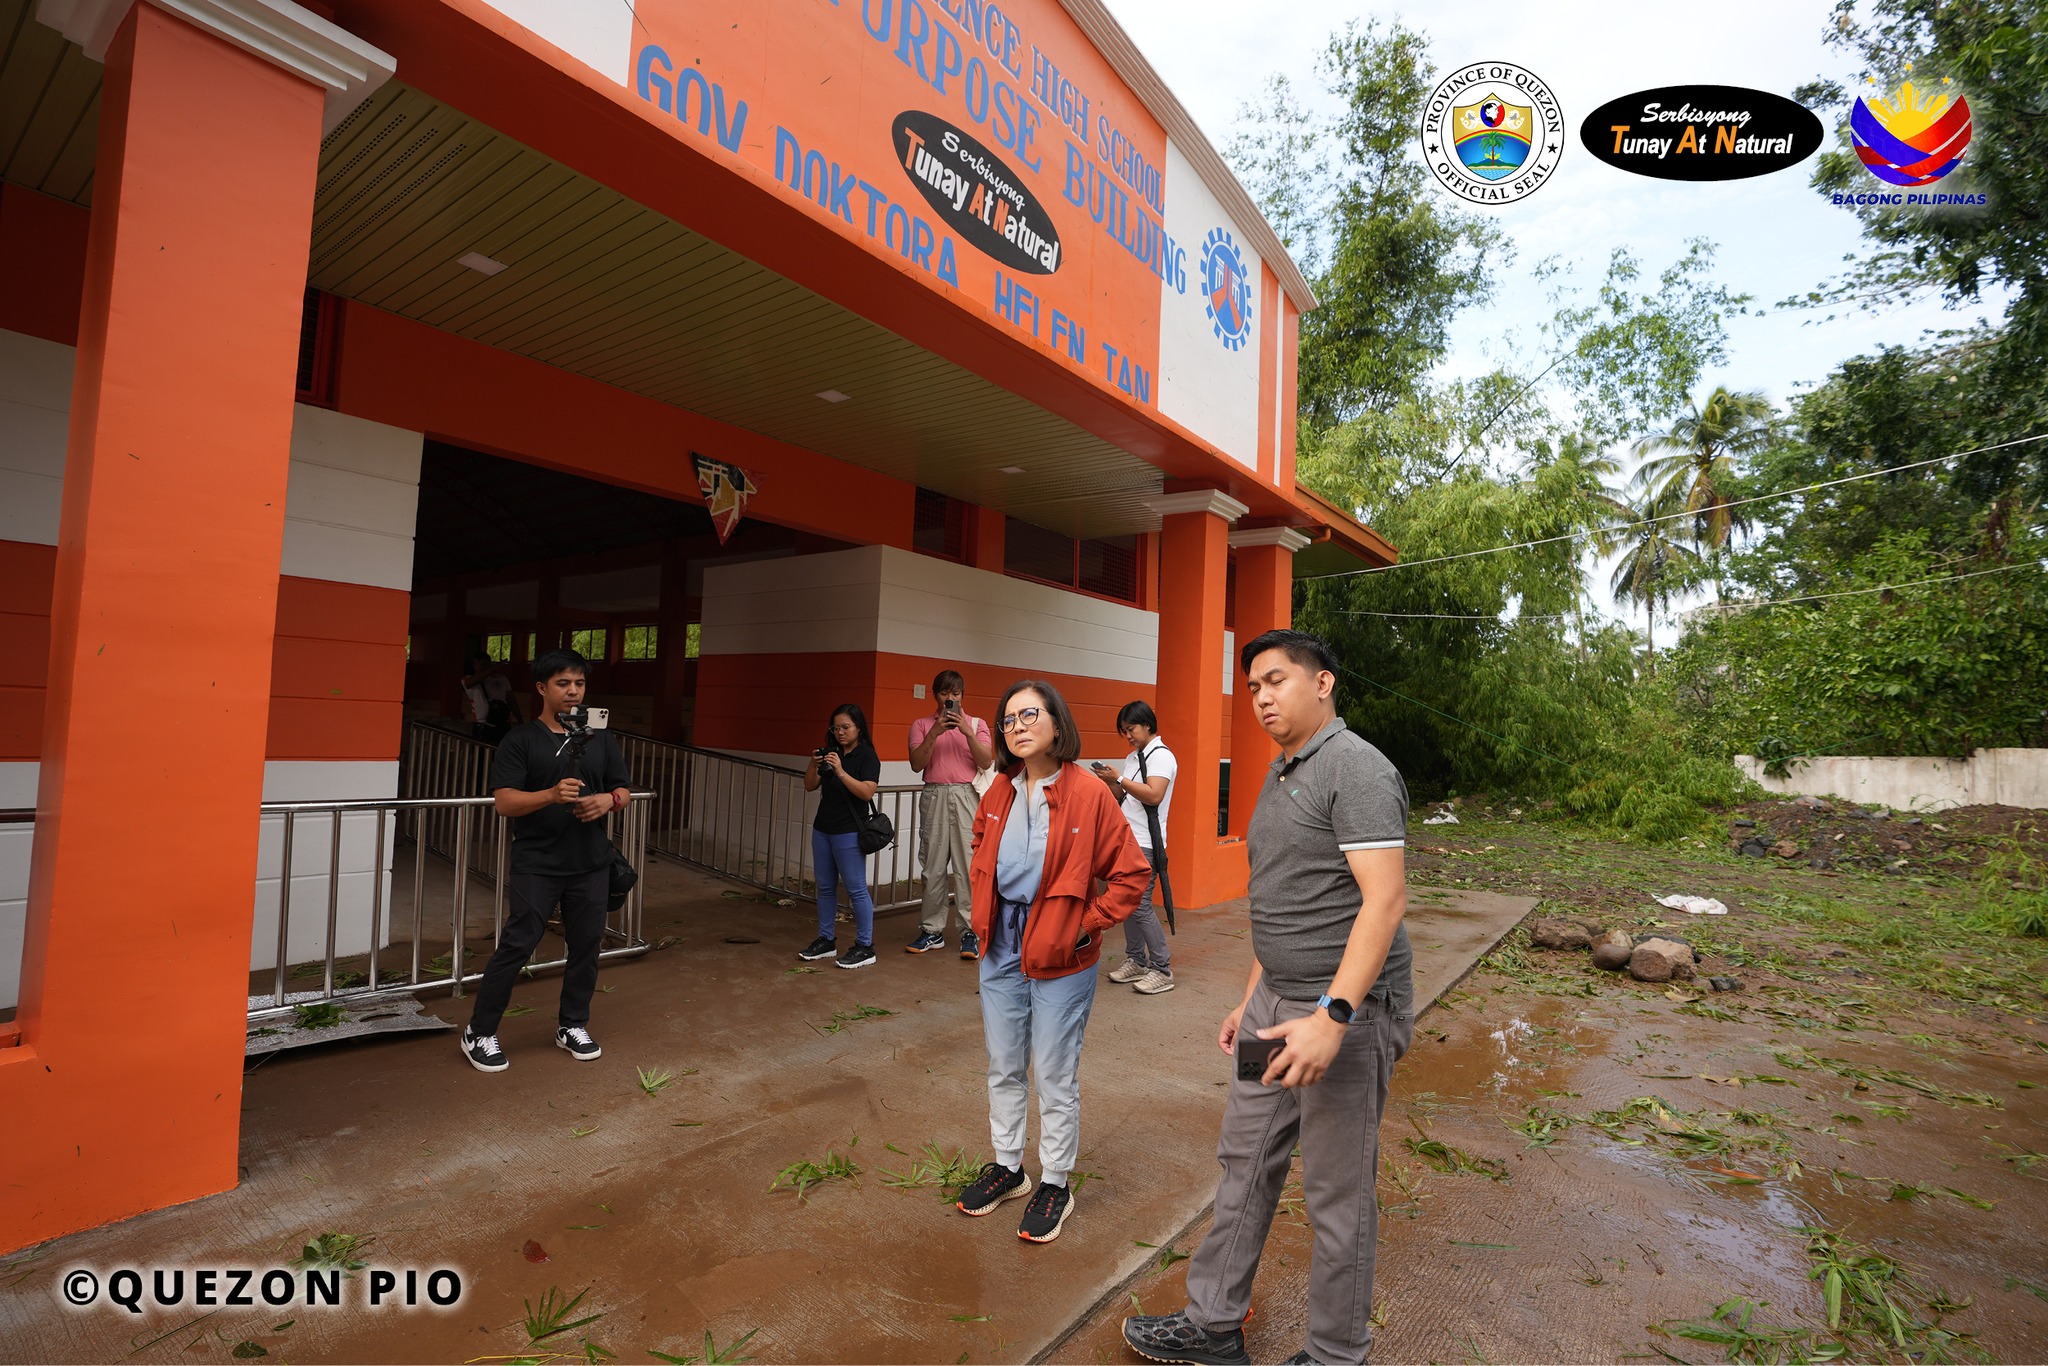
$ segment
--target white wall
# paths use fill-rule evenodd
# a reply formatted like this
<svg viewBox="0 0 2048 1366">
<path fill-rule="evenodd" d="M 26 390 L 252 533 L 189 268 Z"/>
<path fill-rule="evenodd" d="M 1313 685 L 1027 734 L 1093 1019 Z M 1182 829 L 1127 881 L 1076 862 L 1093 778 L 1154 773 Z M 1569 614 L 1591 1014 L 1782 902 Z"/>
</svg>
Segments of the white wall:
<svg viewBox="0 0 2048 1366">
<path fill-rule="evenodd" d="M 423 435 L 306 405 L 295 405 L 280 572 L 286 575 L 409 590 Z M 57 545 L 75 348 L 0 329 L 0 539 L 43 545 Z"/>
<path fill-rule="evenodd" d="M 876 652 L 905 654 L 1003 670 L 1072 674 L 1150 686 L 1156 681 L 1157 615 L 1143 610 L 890 547 L 873 546 L 826 554 L 705 567 L 700 651 L 703 655 L 832 652 Z"/>
<path fill-rule="evenodd" d="M 1961 805 L 1997 805 L 2048 810 L 2048 749 L 1979 749 L 1966 760 L 1924 757 L 1820 757 L 1798 762 L 1785 779 L 1765 776 L 1762 761 L 1744 754 L 1734 757 L 1739 769 L 1770 791 L 1791 795 L 1833 796 L 1864 804 L 1882 804 L 1898 810 L 1938 810 Z"/>
<path fill-rule="evenodd" d="M 1187 251 L 1187 287 L 1184 294 L 1163 280 L 1161 294 L 1158 402 L 1161 412 L 1211 442 L 1247 468 L 1256 469 L 1260 420 L 1258 359 L 1263 331 L 1279 320 L 1267 317 L 1262 296 L 1262 261 L 1181 152 L 1169 140 L 1165 181 L 1166 232 Z M 1205 243 L 1212 229 L 1228 230 L 1249 276 L 1251 318 L 1249 337 L 1234 351 L 1219 338 L 1208 314 L 1200 267 Z"/>
<path fill-rule="evenodd" d="M 280 574 L 409 591 L 423 435 L 304 405 L 295 405 Z M 0 539 L 52 546 L 57 543 L 75 348 L 0 329 Z M 267 762 L 264 801 L 395 797 L 396 762 Z M 0 826 L 0 1008 L 16 1005 L 32 841 L 31 826 Z M 324 948 L 328 831 L 311 836 L 311 821 L 302 821 L 292 858 L 293 961 L 319 956 Z M 337 939 L 344 954 L 367 948 L 374 856 L 371 817 L 345 828 L 340 926 Z M 264 820 L 257 886 L 252 968 L 274 962 L 281 867 L 281 819 Z M 0 763 L 0 808 L 33 808 L 37 801 L 38 763 Z"/>
</svg>

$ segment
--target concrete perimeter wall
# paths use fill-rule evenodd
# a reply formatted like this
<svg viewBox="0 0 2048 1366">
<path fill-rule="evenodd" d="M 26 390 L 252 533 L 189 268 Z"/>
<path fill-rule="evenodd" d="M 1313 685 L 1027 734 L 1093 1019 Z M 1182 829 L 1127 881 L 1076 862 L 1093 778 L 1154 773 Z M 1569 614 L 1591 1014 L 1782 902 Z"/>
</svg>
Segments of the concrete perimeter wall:
<svg viewBox="0 0 2048 1366">
<path fill-rule="evenodd" d="M 1787 778 L 1766 777 L 1761 759 L 1746 755 L 1735 756 L 1736 767 L 1770 791 L 1791 795 L 1833 796 L 1865 804 L 1877 803 L 1902 810 L 1935 810 L 1968 805 L 1997 805 L 2048 810 L 2048 749 L 2003 748 L 1978 750 L 1967 760 L 1921 757 L 1818 757 L 1796 762 Z"/>
</svg>

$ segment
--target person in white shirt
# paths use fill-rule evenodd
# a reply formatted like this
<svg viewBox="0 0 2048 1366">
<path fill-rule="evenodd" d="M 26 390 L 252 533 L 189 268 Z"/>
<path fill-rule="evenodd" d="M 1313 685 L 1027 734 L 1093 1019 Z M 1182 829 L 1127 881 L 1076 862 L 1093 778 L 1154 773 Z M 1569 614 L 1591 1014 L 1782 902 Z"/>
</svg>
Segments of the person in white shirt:
<svg viewBox="0 0 2048 1366">
<path fill-rule="evenodd" d="M 1153 708 L 1143 701 L 1132 701 L 1119 710 L 1118 731 L 1133 751 L 1120 772 L 1108 764 L 1094 764 L 1094 773 L 1116 791 L 1135 838 L 1155 872 L 1135 912 L 1125 923 L 1126 958 L 1108 976 L 1114 982 L 1132 985 L 1140 994 L 1155 995 L 1174 989 L 1170 947 L 1154 907 L 1154 887 L 1160 888 L 1171 914 L 1170 884 L 1162 884 L 1161 873 L 1165 865 L 1165 830 L 1177 768 L 1175 757 L 1157 735 L 1158 720 Z"/>
<path fill-rule="evenodd" d="M 465 701 L 471 712 L 472 732 L 475 738 L 494 745 L 504 739 L 510 727 L 521 720 L 510 682 L 500 673 L 487 655 L 477 654 L 470 657 L 468 669 L 462 680 Z"/>
</svg>

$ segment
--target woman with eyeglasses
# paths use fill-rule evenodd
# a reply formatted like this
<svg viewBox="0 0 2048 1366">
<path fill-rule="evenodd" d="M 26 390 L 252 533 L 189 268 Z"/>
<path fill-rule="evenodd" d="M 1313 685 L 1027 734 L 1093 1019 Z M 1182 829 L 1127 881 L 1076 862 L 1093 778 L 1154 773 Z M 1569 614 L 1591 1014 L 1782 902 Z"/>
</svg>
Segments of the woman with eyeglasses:
<svg viewBox="0 0 2048 1366">
<path fill-rule="evenodd" d="M 1044 1243 L 1056 1239 L 1073 1206 L 1067 1180 L 1078 1155 L 1078 1062 L 1096 987 L 1101 934 L 1133 913 L 1152 873 L 1116 800 L 1074 762 L 1082 751 L 1080 734 L 1060 693 L 1043 681 L 1013 683 L 1001 701 L 995 759 L 1002 772 L 979 803 L 973 827 L 970 878 L 973 929 L 981 944 L 980 993 L 989 1066 L 990 1123 L 995 1157 L 962 1192 L 956 1207 L 971 1216 L 985 1216 L 1006 1200 L 1030 1195 L 1018 1233 L 1022 1240 Z M 1022 1170 L 1029 1078 L 1035 1074 L 1039 1093 L 1041 1177 L 1036 1193 Z M 1097 878 L 1108 884 L 1099 898 L 1092 892 Z"/>
<path fill-rule="evenodd" d="M 880 759 L 872 744 L 864 711 L 857 703 L 839 705 L 830 718 L 825 745 L 814 752 L 804 775 L 804 789 L 821 793 L 811 833 L 819 936 L 798 954 L 805 961 L 837 956 L 837 967 L 853 969 L 871 965 L 877 960 L 872 947 L 873 905 L 865 877 L 865 858 L 859 847 L 859 818 L 879 787 Z M 855 918 L 856 943 L 842 954 L 836 952 L 837 892 L 841 882 L 847 887 Z"/>
</svg>

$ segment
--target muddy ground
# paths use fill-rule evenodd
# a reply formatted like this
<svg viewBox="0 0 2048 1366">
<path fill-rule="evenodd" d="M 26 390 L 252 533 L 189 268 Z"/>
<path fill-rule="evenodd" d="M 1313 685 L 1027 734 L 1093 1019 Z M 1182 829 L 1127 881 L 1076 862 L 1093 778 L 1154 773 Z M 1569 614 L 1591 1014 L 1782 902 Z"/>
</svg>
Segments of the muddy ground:
<svg viewBox="0 0 2048 1366">
<path fill-rule="evenodd" d="M 1925 826 L 1773 801 L 1730 814 L 1729 843 L 1650 850 L 1472 801 L 1458 806 L 1459 825 L 1417 826 L 1410 880 L 1454 887 L 1513 888 L 1543 897 L 1539 912 L 1685 936 L 1702 953 L 1702 972 L 1740 979 L 1738 992 L 1643 984 L 1593 968 L 1585 951 L 1541 952 L 1520 929 L 1419 1025 L 1382 1128 L 1377 1361 L 2048 1360 L 2048 991 L 2048 940 L 2010 934 L 2009 899 L 2040 888 L 2042 814 L 1983 807 L 1924 817 Z M 1246 1333 L 1255 1360 L 1279 1360 L 1301 1347 L 1310 1234 L 1297 1202 L 1275 1224 Z M 1165 1312 L 1183 1303 L 1185 1262 L 1207 1224 L 1200 1220 L 1052 1354 L 1052 1361 L 1134 1361 L 1116 1332 L 1125 1312 Z M 1740 854 L 1751 834 L 1830 850 L 1827 868 L 1805 856 Z M 1651 904 L 1671 892 L 1720 898 L 1727 916 L 1693 917 Z"/>
</svg>

